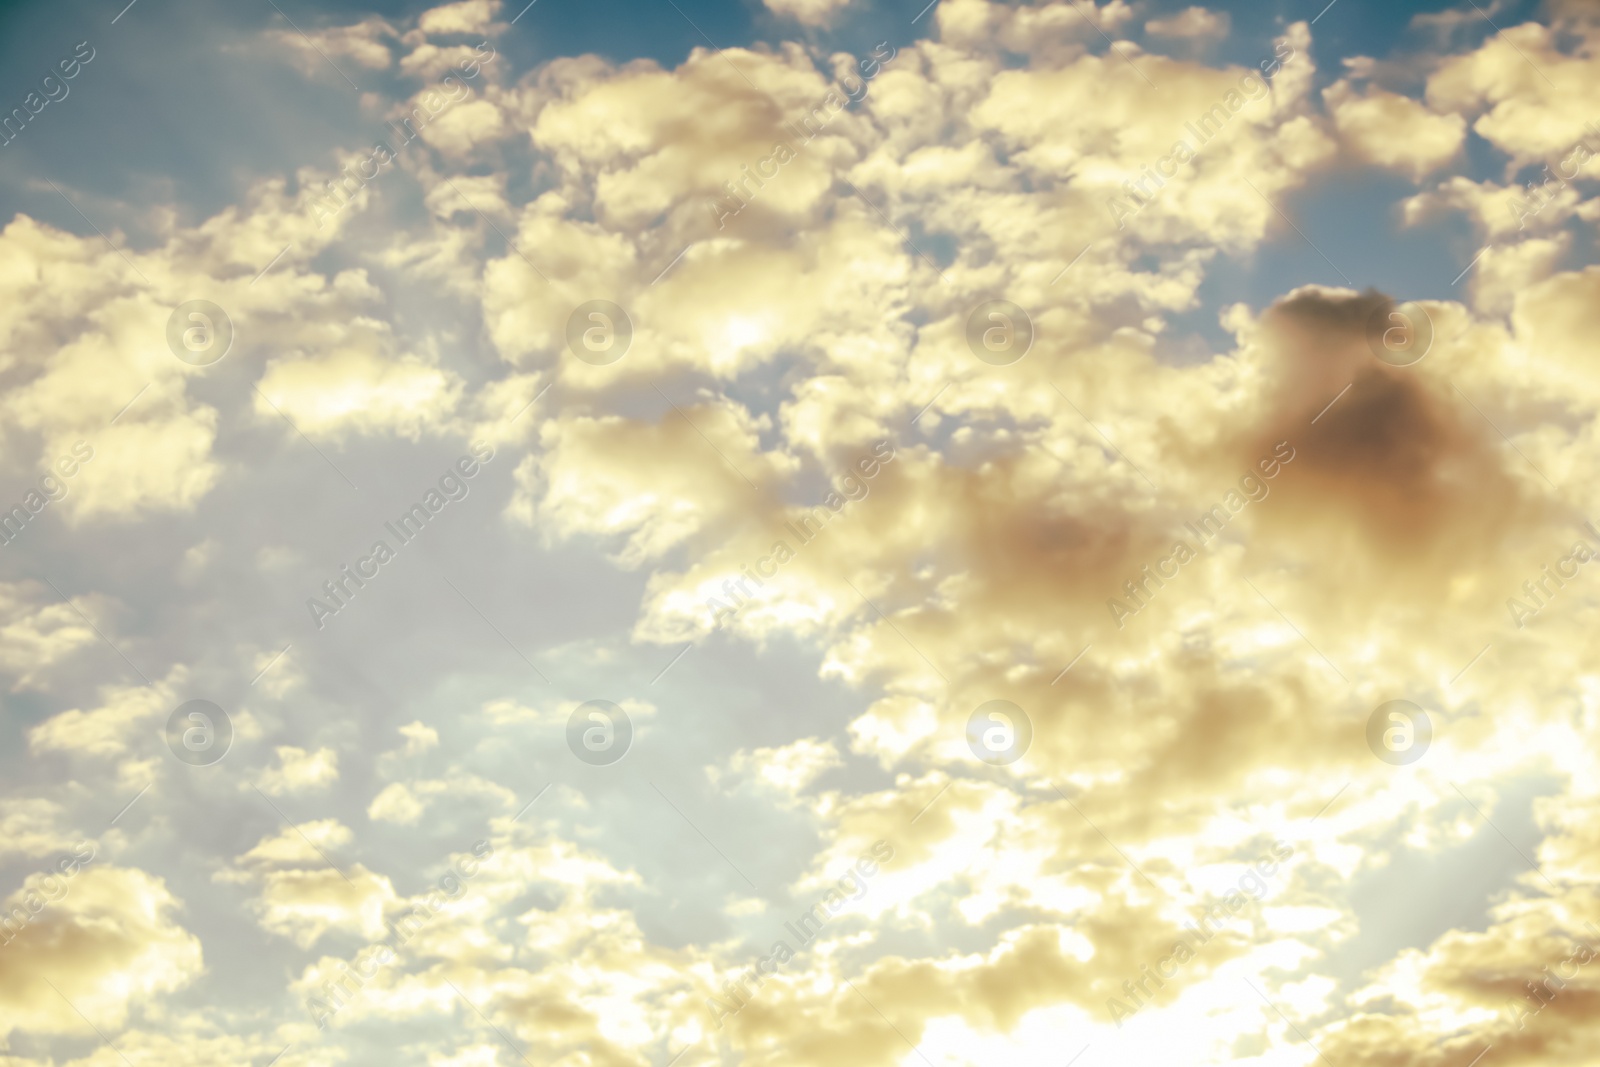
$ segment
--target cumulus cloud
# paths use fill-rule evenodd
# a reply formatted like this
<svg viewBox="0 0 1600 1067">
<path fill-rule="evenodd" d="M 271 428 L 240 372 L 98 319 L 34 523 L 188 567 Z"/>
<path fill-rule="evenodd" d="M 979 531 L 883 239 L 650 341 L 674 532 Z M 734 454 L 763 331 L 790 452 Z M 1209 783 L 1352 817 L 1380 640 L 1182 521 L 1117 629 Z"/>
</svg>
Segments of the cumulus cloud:
<svg viewBox="0 0 1600 1067">
<path fill-rule="evenodd" d="M 313 752 L 294 746 L 277 746 L 276 751 L 278 763 L 264 774 L 257 787 L 269 794 L 277 796 L 325 789 L 338 780 L 338 753 L 326 746 Z"/>
<path fill-rule="evenodd" d="M 736 753 L 730 764 L 730 771 L 750 775 L 769 787 L 786 794 L 800 792 L 823 773 L 841 764 L 840 754 L 832 743 L 807 738 L 779 748 L 761 748 L 753 751 Z"/>
<path fill-rule="evenodd" d="M 1371 87 L 1362 94 L 1342 80 L 1323 92 L 1340 135 L 1356 157 L 1409 174 L 1416 181 L 1446 163 L 1460 151 L 1465 140 L 1466 120 L 1457 114 L 1436 114 L 1408 97 Z"/>
<path fill-rule="evenodd" d="M 328 1059 L 359 1057 L 366 1023 L 399 1021 L 431 1064 L 488 1064 L 508 1040 L 533 1059 L 819 1064 L 1043 1060 L 1082 1040 L 1125 1062 L 1283 1058 L 1307 1035 L 1337 1063 L 1461 1063 L 1485 1045 L 1543 1067 L 1588 1047 L 1594 980 L 1585 968 L 1536 1012 L 1506 1007 L 1600 922 L 1593 905 L 1594 692 L 1582 665 L 1600 610 L 1591 501 L 1600 383 L 1591 354 L 1600 278 L 1577 228 L 1595 216 L 1587 160 L 1529 210 L 1531 169 L 1572 157 L 1600 36 L 1579 4 L 1478 37 L 1456 16 L 1424 16 L 1420 56 L 1350 57 L 1330 84 L 1306 21 L 1281 26 L 1250 55 L 1228 10 L 943 0 L 906 42 L 832 51 L 813 33 L 855 17 L 847 3 L 768 0 L 779 39 L 663 59 L 498 55 L 397 164 L 328 220 L 311 208 L 330 173 L 319 165 L 245 181 L 233 204 L 116 246 L 18 215 L 0 235 L 0 352 L 9 473 L 32 477 L 82 439 L 94 456 L 8 550 L 47 572 L 81 552 L 69 604 L 20 568 L 0 584 L 1 659 L 33 763 L 0 800 L 0 846 L 22 902 L 80 826 L 106 827 L 119 801 L 156 782 L 103 833 L 107 853 L 0 953 L 0 1031 L 25 1049 L 87 1033 L 42 975 L 134 1056 L 203 1055 L 260 1062 L 310 1037 Z M 280 634 L 366 510 L 368 483 L 331 503 L 262 441 L 301 451 L 302 438 L 392 472 L 446 436 L 489 437 L 506 453 L 475 486 L 507 518 L 407 553 L 363 590 L 366 629 Z M 362 116 L 399 115 L 504 24 L 495 0 L 462 0 L 405 20 L 266 29 L 263 43 L 315 84 L 357 74 Z M 1419 243 L 1473 237 L 1474 274 L 1424 300 L 1367 286 L 1393 264 L 1321 240 L 1330 174 L 1350 162 L 1389 169 L 1418 187 L 1393 208 Z M 1411 861 L 1438 865 L 1499 835 L 1529 867 L 1462 878 L 1460 912 L 1393 931 L 1367 904 Z M 229 701 L 238 738 L 228 765 L 197 767 L 165 758 L 161 725 L 194 692 Z M 291 1008 L 172 1003 L 225 948 L 290 979 Z M 196 368 L 164 347 L 172 307 L 202 291 L 239 327 L 226 363 Z M 634 719 L 634 748 L 618 766 L 572 762 L 565 733 L 578 706 L 604 691 Z M 1433 745 L 1416 765 L 1380 763 L 1366 737 L 1373 708 L 1404 697 L 1433 715 Z M 969 338 L 975 307 L 1004 298 L 1027 312 L 1032 346 L 1008 367 L 979 359 Z M 1014 761 L 989 759 L 974 715 L 1001 700 L 1028 741 Z M 623 308 L 621 359 L 584 359 L 595 300 Z M 1384 350 L 1393 330 L 1431 339 L 1418 362 Z M 345 985 L 327 1032 L 300 1008 Z M 381 967 L 358 953 L 416 925 Z M 133 685 L 120 652 L 167 671 Z M 536 679 L 512 656 L 561 649 Z M 1219 905 L 1191 959 L 1173 948 Z"/>
<path fill-rule="evenodd" d="M 358 343 L 323 358 L 291 358 L 271 361 L 262 378 L 257 399 L 257 412 L 263 419 L 277 421 L 285 414 L 304 433 L 335 438 L 353 429 L 368 433 L 381 429 L 414 439 L 424 432 L 438 432 L 446 424 L 458 401 L 460 388 L 453 376 L 414 357 L 387 360 L 371 345 Z"/>
<path fill-rule="evenodd" d="M 331 59 L 344 59 L 354 64 L 358 69 L 383 70 L 391 66 L 393 58 L 390 43 L 398 37 L 396 29 L 384 19 L 372 17 L 351 25 L 321 28 L 304 34 L 297 28 L 268 30 L 269 39 L 279 48 L 288 54 L 302 75 L 311 78 L 329 76 L 328 64 Z"/>
<path fill-rule="evenodd" d="M 1146 31 L 1156 36 L 1178 38 L 1222 38 L 1228 35 L 1231 25 L 1231 17 L 1227 11 L 1211 11 L 1201 7 L 1191 6 L 1173 15 L 1150 20 L 1145 25 Z"/>
<path fill-rule="evenodd" d="M 328 854 L 352 843 L 352 832 L 336 820 L 324 819 L 292 826 L 262 840 L 215 875 L 215 881 L 253 887 L 257 894 L 249 904 L 263 930 L 290 939 L 302 949 L 309 949 L 332 930 L 372 939 L 383 933 L 385 909 L 399 900 L 389 879 L 354 863 L 347 870 L 334 866 Z"/>
<path fill-rule="evenodd" d="M 102 690 L 99 705 L 87 711 L 75 708 L 63 711 L 44 720 L 27 733 L 30 750 L 39 754 L 55 752 L 94 760 L 119 758 L 131 755 L 156 719 L 163 719 L 175 704 L 176 688 L 182 685 L 188 674 L 181 669 L 177 669 L 159 686 L 112 686 Z"/>
<path fill-rule="evenodd" d="M 203 970 L 200 940 L 176 922 L 183 905 L 159 877 L 137 869 L 92 866 L 73 877 L 67 893 L 28 923 L 0 954 L 0 1001 L 6 1008 L 1 1036 L 9 1037 L 19 1030 L 33 1033 L 87 1035 L 94 1033 L 78 1011 L 108 1027 L 121 1028 L 133 1011 L 144 1010 L 198 978 Z M 0 904 L 8 914 L 23 902 L 19 891 Z"/>
<path fill-rule="evenodd" d="M 773 12 L 793 19 L 802 24 L 812 26 L 823 26 L 833 21 L 841 10 L 849 4 L 850 0 L 762 0 L 766 7 Z"/>
<path fill-rule="evenodd" d="M 49 854 L 62 847 L 67 835 L 60 827 L 61 805 L 44 798 L 17 798 L 0 804 L 0 849 L 5 853 L 37 857 Z"/>
<path fill-rule="evenodd" d="M 55 603 L 47 588 L 33 583 L 2 583 L 0 587 L 0 608 L 5 621 L 0 625 L 5 641 L 0 657 L 0 667 L 16 678 L 14 689 L 21 689 L 36 683 L 53 663 L 96 641 L 92 620 L 97 617 L 104 619 L 110 606 L 102 597 L 85 597 L 82 603 Z"/>
<path fill-rule="evenodd" d="M 425 34 L 434 35 L 481 34 L 489 31 L 492 19 L 502 7 L 500 0 L 459 0 L 459 2 L 444 5 L 427 10 L 418 18 L 418 28 Z"/>
</svg>

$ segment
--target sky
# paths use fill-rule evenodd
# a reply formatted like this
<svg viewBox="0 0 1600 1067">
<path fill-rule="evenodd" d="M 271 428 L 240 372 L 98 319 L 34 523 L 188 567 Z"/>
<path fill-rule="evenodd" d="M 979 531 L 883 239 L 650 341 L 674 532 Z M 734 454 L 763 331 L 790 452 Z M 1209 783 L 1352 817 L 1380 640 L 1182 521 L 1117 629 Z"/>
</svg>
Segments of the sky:
<svg viewBox="0 0 1600 1067">
<path fill-rule="evenodd" d="M 0 8 L 0 1067 L 392 1067 L 888 1067 L 1246 1064 L 1262 1067 L 1577 1067 L 1600 1063 L 1600 681 L 1588 668 L 1600 619 L 1596 337 L 1600 324 L 1600 8 L 1578 0 L 1475 3 L 712 0 L 420 4 L 101 0 Z"/>
</svg>

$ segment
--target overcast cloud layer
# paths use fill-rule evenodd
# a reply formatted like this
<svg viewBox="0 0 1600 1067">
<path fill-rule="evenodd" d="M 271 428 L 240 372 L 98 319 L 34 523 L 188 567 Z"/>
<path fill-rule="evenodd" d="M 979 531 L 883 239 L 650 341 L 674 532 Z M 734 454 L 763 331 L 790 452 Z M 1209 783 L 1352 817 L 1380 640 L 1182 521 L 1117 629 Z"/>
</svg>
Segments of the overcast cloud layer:
<svg viewBox="0 0 1600 1067">
<path fill-rule="evenodd" d="M 1466 3 L 871 0 L 464 0 L 444 5 L 101 1 L 10 6 L 0 29 L 0 1066 L 589 1067 L 1248 1064 L 1264 1067 L 1582 1067 L 1600 1060 L 1600 498 L 1600 244 L 1600 8 L 1583 0 Z"/>
</svg>

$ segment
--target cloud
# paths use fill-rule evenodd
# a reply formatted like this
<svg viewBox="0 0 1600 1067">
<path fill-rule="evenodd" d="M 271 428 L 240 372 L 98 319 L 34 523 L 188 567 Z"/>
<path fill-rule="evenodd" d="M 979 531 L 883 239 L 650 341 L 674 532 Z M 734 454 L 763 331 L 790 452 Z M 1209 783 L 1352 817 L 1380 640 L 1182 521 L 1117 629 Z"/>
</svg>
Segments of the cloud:
<svg viewBox="0 0 1600 1067">
<path fill-rule="evenodd" d="M 762 453 L 759 434 L 765 423 L 734 404 L 716 402 L 670 408 L 655 426 L 611 416 L 601 419 L 573 416 L 546 423 L 541 432 L 542 456 L 530 455 L 516 471 L 518 491 L 508 510 L 529 525 L 537 522 L 555 536 L 592 535 L 627 538 L 617 558 L 626 565 L 637 566 L 711 527 L 733 522 L 766 476 L 793 466 L 787 457 Z M 719 468 L 715 480 L 707 480 L 708 468 Z"/>
<path fill-rule="evenodd" d="M 1575 213 L 1581 198 L 1570 186 L 1552 190 L 1548 201 L 1541 203 L 1530 198 L 1526 189 L 1502 185 L 1491 181 L 1475 182 L 1460 176 L 1453 176 L 1402 202 L 1405 224 L 1413 226 L 1429 223 L 1447 211 L 1462 211 L 1486 239 L 1496 242 L 1509 238 L 1516 239 L 1525 232 L 1543 234 L 1568 222 Z"/>
<path fill-rule="evenodd" d="M 843 763 L 834 743 L 807 738 L 782 747 L 770 747 L 735 753 L 728 768 L 734 774 L 749 775 L 766 786 L 786 794 L 797 794 L 825 772 Z"/>
<path fill-rule="evenodd" d="M 53 715 L 28 731 L 29 749 L 36 754 L 55 752 L 95 760 L 116 759 L 131 756 L 135 750 L 135 741 L 149 735 L 145 732 L 159 721 L 163 722 L 180 701 L 176 693 L 189 676 L 183 668 L 174 668 L 173 672 L 157 686 L 108 686 L 101 689 L 100 705 L 87 711 L 75 708 Z"/>
<path fill-rule="evenodd" d="M 183 906 L 160 878 L 137 869 L 93 865 L 74 876 L 67 893 L 32 920 L 0 953 L 0 1002 L 5 1008 L 0 1038 L 18 1032 L 83 1035 L 92 1033 L 79 1012 L 113 1030 L 123 1027 L 132 1012 L 153 1006 L 163 996 L 185 987 L 199 977 L 203 969 L 200 941 L 174 920 Z M 8 896 L 3 907 L 8 912 L 21 903 L 21 892 Z"/>
<path fill-rule="evenodd" d="M 763 0 L 764 5 L 775 14 L 791 18 L 803 25 L 812 26 L 825 26 L 833 22 L 844 8 L 848 6 L 850 0 Z"/>
<path fill-rule="evenodd" d="M 41 797 L 23 797 L 0 802 L 0 855 L 46 856 L 62 848 L 67 839 L 67 834 L 60 824 L 62 805 Z"/>
<path fill-rule="evenodd" d="M 1145 25 L 1146 32 L 1160 37 L 1198 39 L 1227 37 L 1231 27 L 1231 16 L 1225 11 L 1212 11 L 1196 6 L 1191 6 L 1172 16 L 1149 20 Z"/>
<path fill-rule="evenodd" d="M 489 32 L 492 18 L 499 12 L 502 5 L 500 0 L 462 0 L 430 9 L 419 15 L 418 27 L 423 33 L 432 35 L 483 34 Z"/>
<path fill-rule="evenodd" d="M 1568 54 L 1558 50 L 1553 28 L 1531 22 L 1506 26 L 1503 33 L 1490 37 L 1477 50 L 1447 58 L 1427 80 L 1427 101 L 1434 110 L 1476 116 L 1471 129 L 1512 157 L 1510 168 L 1565 155 L 1575 143 L 1589 135 L 1594 118 L 1571 93 L 1593 78 L 1599 60 L 1589 49 Z"/>
<path fill-rule="evenodd" d="M 386 431 L 415 440 L 425 432 L 442 433 L 459 401 L 461 387 L 455 376 L 414 357 L 384 358 L 379 340 L 350 336 L 347 346 L 325 357 L 272 359 L 263 375 L 256 400 L 257 416 L 279 423 L 283 415 L 307 435 L 338 439 L 352 431 L 369 434 Z"/>
<path fill-rule="evenodd" d="M 98 618 L 104 621 L 111 605 L 102 597 L 85 597 L 81 605 L 54 603 L 55 598 L 35 582 L 0 583 L 0 634 L 5 640 L 0 646 L 0 669 L 16 678 L 13 691 L 40 684 L 50 666 L 81 648 L 97 641 L 91 620 Z"/>
<path fill-rule="evenodd" d="M 1371 87 L 1360 94 L 1343 80 L 1322 91 L 1343 141 L 1357 157 L 1407 174 L 1417 182 L 1458 155 L 1465 141 L 1466 121 L 1458 114 L 1437 114 L 1410 98 Z"/>
<path fill-rule="evenodd" d="M 458 800 L 467 797 L 490 801 L 495 807 L 510 807 L 514 805 L 516 794 L 511 790 L 475 775 L 459 773 L 448 779 L 422 779 L 391 783 L 377 794 L 367 808 L 367 816 L 376 821 L 415 826 L 437 803 L 446 798 Z"/>
<path fill-rule="evenodd" d="M 434 729 L 426 725 L 419 720 L 399 727 L 400 734 L 406 739 L 403 754 L 407 756 L 417 756 L 439 745 L 439 733 Z"/>
<path fill-rule="evenodd" d="M 322 747 L 313 752 L 294 746 L 279 746 L 275 749 L 279 766 L 269 768 L 259 781 L 258 787 L 270 795 L 279 796 L 324 790 L 339 780 L 338 755 L 333 749 Z"/>
<path fill-rule="evenodd" d="M 348 60 L 359 68 L 372 71 L 388 69 L 392 64 L 391 42 L 397 42 L 400 33 L 389 22 L 375 16 L 350 25 L 335 27 L 315 28 L 304 34 L 297 28 L 267 30 L 268 40 L 291 55 L 295 66 L 302 76 L 313 79 L 329 76 L 328 61 Z"/>
<path fill-rule="evenodd" d="M 385 912 L 399 900 L 388 877 L 374 874 L 358 863 L 342 869 L 334 866 L 329 854 L 352 843 L 352 831 L 334 819 L 323 819 L 291 826 L 263 839 L 214 876 L 215 882 L 256 887 L 258 893 L 249 904 L 263 930 L 291 940 L 302 949 L 309 949 L 332 931 L 374 939 L 383 933 Z"/>
<path fill-rule="evenodd" d="M 81 438 L 95 456 L 14 551 L 72 553 L 72 606 L 23 578 L 0 586 L 5 668 L 31 756 L 0 801 L 0 847 L 28 871 L 82 826 L 106 825 L 105 772 L 124 796 L 157 782 L 104 836 L 111 856 L 0 956 L 0 1015 L 33 1059 L 79 1055 L 80 1020 L 33 975 L 46 974 L 132 1057 L 267 1061 L 289 1042 L 359 1060 L 373 1022 L 404 1021 L 417 1057 L 462 1067 L 505 1057 L 473 1030 L 486 1018 L 532 1059 L 696 1063 L 713 1054 L 804 1066 L 907 1058 L 1041 1062 L 1078 1039 L 1138 1061 L 1265 1059 L 1294 1051 L 1289 1018 L 1338 1063 L 1463 1063 L 1487 1043 L 1536 1063 L 1587 1048 L 1594 998 L 1587 970 L 1520 1028 L 1505 1004 L 1591 922 L 1593 719 L 1581 655 L 1600 615 L 1600 586 L 1566 572 L 1590 512 L 1600 388 L 1591 353 L 1599 275 L 1569 227 L 1596 212 L 1577 179 L 1522 225 L 1510 210 L 1528 165 L 1572 147 L 1596 39 L 1577 8 L 1495 35 L 1446 17 L 1420 20 L 1433 52 L 1345 58 L 1346 79 L 1320 78 L 1305 22 L 1252 49 L 1221 8 L 1155 16 L 1130 4 L 941 2 L 875 73 L 788 30 L 850 18 L 846 4 L 774 7 L 775 39 L 675 59 L 500 56 L 399 162 L 329 221 L 311 207 L 330 175 L 318 165 L 242 178 L 231 207 L 152 222 L 123 252 L 18 215 L 0 235 L 0 362 L 11 472 L 24 482 Z M 506 453 L 482 484 L 510 517 L 444 560 L 486 622 L 519 648 L 566 642 L 555 689 L 466 645 L 428 601 L 396 600 L 364 630 L 282 650 L 280 588 L 322 558 L 347 516 L 303 492 L 262 436 L 347 449 L 381 472 L 426 438 L 487 436 Z M 1301 285 L 1332 175 L 1351 160 L 1428 184 L 1400 204 L 1411 238 L 1431 248 L 1459 211 L 1486 252 L 1457 297 L 1407 304 L 1365 285 L 1387 250 L 1329 248 L 1351 285 Z M 500 25 L 501 4 L 466 0 L 405 22 L 305 27 L 369 91 L 361 115 L 395 115 Z M 575 705 L 607 686 L 647 730 L 635 739 L 702 793 L 669 806 L 597 767 L 525 808 L 536 787 L 571 771 L 561 734 Z M 1538 861 L 1538 873 L 1461 877 L 1461 915 L 1381 941 L 1368 905 L 1412 857 L 1440 863 L 1492 835 L 1483 813 Z M 230 765 L 181 769 L 161 752 L 160 726 L 192 686 L 254 694 Z M 1166 960 L 1196 915 L 1280 839 L 1295 849 L 1266 889 L 1122 1021 L 1106 1005 Z M 862 892 L 727 1019 L 708 1011 L 879 840 L 894 848 Z M 201 295 L 225 307 L 239 332 L 225 363 L 197 369 L 164 348 L 172 307 Z M 1426 758 L 1402 770 L 1372 758 L 1365 731 L 1374 707 L 1400 697 L 1427 707 L 1436 731 Z M 353 953 L 426 908 L 428 921 L 316 1036 L 302 1003 L 355 972 Z M 1033 345 L 1010 367 L 979 361 L 967 339 L 975 307 L 1003 297 L 1028 313 Z M 975 711 L 997 699 L 1022 709 L 1032 743 L 1013 763 L 988 761 L 968 740 Z M 630 349 L 603 367 L 573 351 L 574 313 L 599 299 L 630 317 Z M 202 969 L 199 942 L 175 920 L 203 892 L 207 957 L 225 997 L 169 1003 Z M 241 951 L 252 968 L 290 976 L 291 1005 L 263 1009 L 235 977 Z M 273 24 L 262 39 L 318 84 L 337 80 L 304 41 Z M 1433 332 L 1426 358 L 1398 367 L 1381 348 L 1397 317 Z M 131 685 L 95 630 L 139 663 L 181 662 L 148 687 Z M 1522 828 L 1514 798 L 1530 779 L 1542 790 Z M 1463 150 L 1468 126 L 1506 159 Z"/>
</svg>

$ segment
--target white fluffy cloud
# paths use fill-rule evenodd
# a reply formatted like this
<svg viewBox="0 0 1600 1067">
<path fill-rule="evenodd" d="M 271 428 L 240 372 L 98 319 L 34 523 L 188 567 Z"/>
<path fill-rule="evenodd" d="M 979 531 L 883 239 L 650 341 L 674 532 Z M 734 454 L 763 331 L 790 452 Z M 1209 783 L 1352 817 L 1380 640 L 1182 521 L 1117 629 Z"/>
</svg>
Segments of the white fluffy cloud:
<svg viewBox="0 0 1600 1067">
<path fill-rule="evenodd" d="M 94 1035 L 84 1016 L 108 1027 L 120 1027 L 134 1010 L 147 1011 L 163 997 L 193 982 L 204 970 L 200 941 L 176 922 L 183 903 L 173 896 L 162 879 L 142 870 L 90 865 L 65 882 L 65 893 L 30 920 L 0 954 L 0 1003 L 6 1005 L 0 1038 L 12 1037 L 17 1031 L 50 1034 Z M 10 915 L 34 888 L 46 893 L 42 883 L 30 882 L 3 902 L 3 909 Z"/>
</svg>

